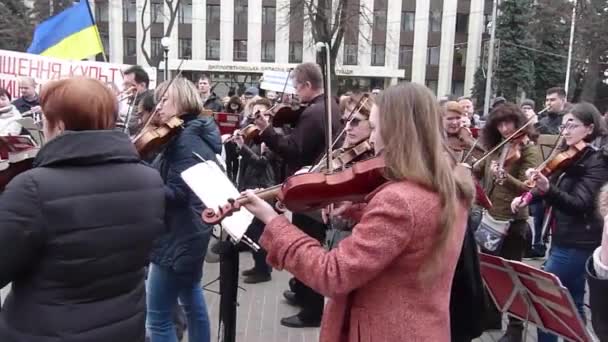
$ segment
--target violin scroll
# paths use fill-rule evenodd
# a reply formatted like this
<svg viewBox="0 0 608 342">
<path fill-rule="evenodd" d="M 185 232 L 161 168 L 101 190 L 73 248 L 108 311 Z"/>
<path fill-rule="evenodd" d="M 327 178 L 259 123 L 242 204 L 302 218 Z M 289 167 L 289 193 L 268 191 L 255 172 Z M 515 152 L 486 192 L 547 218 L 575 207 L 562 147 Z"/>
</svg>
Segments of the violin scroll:
<svg viewBox="0 0 608 342">
<path fill-rule="evenodd" d="M 233 215 L 231 214 L 241 209 L 240 208 L 242 203 L 236 200 L 231 198 L 225 205 L 218 207 L 217 211 L 211 208 L 207 208 L 203 210 L 202 217 L 203 221 L 208 224 L 213 225 L 219 224 L 223 219 L 227 217 Z"/>
</svg>

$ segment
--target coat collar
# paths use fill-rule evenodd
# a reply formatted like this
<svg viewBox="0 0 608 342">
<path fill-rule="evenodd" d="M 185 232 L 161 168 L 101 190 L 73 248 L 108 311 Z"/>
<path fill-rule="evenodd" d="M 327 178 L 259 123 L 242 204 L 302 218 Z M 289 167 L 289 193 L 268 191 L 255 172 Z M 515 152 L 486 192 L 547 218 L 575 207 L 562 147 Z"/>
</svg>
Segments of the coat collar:
<svg viewBox="0 0 608 342">
<path fill-rule="evenodd" d="M 93 131 L 67 131 L 46 143 L 40 150 L 37 155 L 34 162 L 34 167 L 65 165 L 78 165 L 83 166 L 110 163 L 132 163 L 141 161 L 133 144 L 130 140 L 128 136 L 121 132 L 109 130 L 95 130 Z"/>
</svg>

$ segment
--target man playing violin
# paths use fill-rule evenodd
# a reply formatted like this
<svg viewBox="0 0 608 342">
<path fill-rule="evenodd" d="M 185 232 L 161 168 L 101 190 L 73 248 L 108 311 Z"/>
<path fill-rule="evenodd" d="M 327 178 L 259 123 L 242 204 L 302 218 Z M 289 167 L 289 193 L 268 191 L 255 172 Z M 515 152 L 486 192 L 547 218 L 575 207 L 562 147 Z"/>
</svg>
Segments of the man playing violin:
<svg viewBox="0 0 608 342">
<path fill-rule="evenodd" d="M 129 135 L 133 135 L 139 132 L 142 126 L 139 122 L 140 122 L 136 109 L 140 101 L 146 94 L 150 92 L 148 89 L 150 80 L 146 71 L 140 66 L 136 65 L 128 68 L 123 73 L 123 96 L 129 97 L 129 103 L 136 107 L 132 109 L 132 113 L 128 123 L 126 123 L 128 112 L 120 113 L 118 118 L 117 127 L 121 127 L 128 126 Z"/>
<path fill-rule="evenodd" d="M 269 119 L 262 115 L 257 115 L 254 122 L 260 130 L 260 139 L 271 150 L 284 160 L 287 165 L 287 174 L 291 175 L 304 166 L 314 164 L 324 152 L 326 147 L 325 139 L 325 102 L 323 84 L 323 75 L 318 65 L 314 63 L 304 63 L 297 66 L 292 73 L 292 78 L 296 92 L 301 102 L 309 104 L 296 121 L 294 129 L 287 135 L 279 133 L 271 127 Z M 281 324 L 291 327 L 308 327 L 320 325 L 324 302 L 322 296 L 302 283 L 296 280 L 294 292 L 288 291 L 284 294 L 289 301 L 303 303 L 302 311 L 296 315 L 282 319 Z M 320 241 L 324 241 L 325 233 L 325 226 L 320 219 L 314 219 L 306 215 L 294 213 L 292 222 L 310 236 Z M 337 103 L 331 102 L 332 120 L 332 132 L 338 133 L 340 129 L 340 115 Z"/>
</svg>

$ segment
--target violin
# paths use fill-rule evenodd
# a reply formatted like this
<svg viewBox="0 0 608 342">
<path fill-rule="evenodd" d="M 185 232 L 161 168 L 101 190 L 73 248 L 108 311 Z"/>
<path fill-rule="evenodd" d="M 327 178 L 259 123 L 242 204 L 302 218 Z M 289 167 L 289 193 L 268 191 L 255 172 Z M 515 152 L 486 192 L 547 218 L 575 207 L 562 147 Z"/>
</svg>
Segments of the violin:
<svg viewBox="0 0 608 342">
<path fill-rule="evenodd" d="M 478 144 L 478 139 L 474 138 L 472 132 L 469 128 L 465 127 L 461 127 L 456 135 L 448 135 L 447 142 L 450 149 L 454 152 L 461 155 L 461 163 L 469 159 L 469 156 L 472 156 L 476 159 L 481 158 L 487 151 L 482 147 Z"/>
<path fill-rule="evenodd" d="M 588 145 L 582 140 L 577 143 L 569 147 L 565 150 L 552 156 L 535 169 L 546 177 L 548 177 L 558 172 L 562 171 L 579 159 Z M 529 188 L 533 188 L 536 184 L 535 180 L 529 179 L 524 182 Z"/>
<path fill-rule="evenodd" d="M 4 137 L 0 137 L 0 191 L 4 190 L 7 184 L 15 177 L 21 173 L 33 168 L 33 162 L 40 148 L 35 143 L 29 136 L 6 136 Z"/>
<path fill-rule="evenodd" d="M 323 208 L 330 204 L 344 201 L 361 202 L 370 193 L 387 181 L 383 173 L 385 165 L 383 156 L 380 156 L 353 164 L 353 166 L 334 173 L 328 174 L 317 172 L 299 174 L 291 176 L 282 184 L 254 192 L 258 197 L 267 200 L 277 197 L 284 207 L 294 212 L 305 212 Z M 247 203 L 247 197 L 241 196 L 236 199 L 229 200 L 227 204 L 219 208 L 217 212 L 212 208 L 206 208 L 202 215 L 203 221 L 209 224 L 216 224 L 220 222 L 226 217 L 239 210 L 242 205 Z"/>
<path fill-rule="evenodd" d="M 158 125 L 149 125 L 143 128 L 141 132 L 132 140 L 141 157 L 145 157 L 157 151 L 174 137 L 182 127 L 184 121 L 178 117 L 174 116 L 166 122 Z"/>
<path fill-rule="evenodd" d="M 369 152 L 374 151 L 372 146 L 367 139 L 355 145 L 347 148 L 343 148 L 337 149 L 332 152 L 331 160 L 332 164 L 332 170 L 338 170 L 342 169 L 355 160 L 361 156 Z M 312 172 L 321 171 L 325 171 L 327 167 L 327 161 L 325 156 L 317 165 L 310 170 Z"/>
<path fill-rule="evenodd" d="M 259 128 L 253 124 L 250 124 L 237 131 L 235 134 L 238 135 L 242 136 L 246 144 L 247 144 L 251 141 L 253 141 L 258 137 L 260 132 Z M 230 142 L 234 140 L 236 136 L 232 136 L 225 140 L 224 143 Z"/>
<path fill-rule="evenodd" d="M 527 143 L 529 139 L 527 135 L 523 130 L 521 132 L 513 136 L 503 145 L 500 156 L 498 160 L 498 168 L 499 172 L 498 176 L 495 181 L 500 185 L 504 184 L 504 180 L 506 179 L 506 173 L 505 169 L 521 158 L 521 148 L 523 144 Z"/>
<path fill-rule="evenodd" d="M 293 102 L 290 104 L 285 104 L 281 103 L 277 104 L 270 108 L 267 112 L 271 115 L 272 119 L 272 124 L 276 127 L 280 127 L 284 125 L 289 125 L 293 126 L 298 121 L 301 114 L 308 106 L 297 102 Z"/>
<path fill-rule="evenodd" d="M 376 157 L 355 163 L 350 167 L 334 173 L 328 174 L 317 172 L 299 174 L 291 176 L 282 184 L 256 191 L 255 195 L 267 201 L 277 197 L 284 207 L 293 212 L 305 212 L 324 208 L 331 204 L 347 201 L 354 202 L 361 202 L 372 192 L 388 181 L 384 175 L 385 163 L 383 156 Z M 241 196 L 235 199 L 231 199 L 223 206 L 219 207 L 217 211 L 212 208 L 207 208 L 203 211 L 202 218 L 205 223 L 213 225 L 220 223 L 224 218 L 239 210 L 241 206 L 248 203 L 247 196 Z M 477 202 L 486 208 L 492 208 L 492 203 L 485 195 L 479 184 L 475 182 Z"/>
</svg>

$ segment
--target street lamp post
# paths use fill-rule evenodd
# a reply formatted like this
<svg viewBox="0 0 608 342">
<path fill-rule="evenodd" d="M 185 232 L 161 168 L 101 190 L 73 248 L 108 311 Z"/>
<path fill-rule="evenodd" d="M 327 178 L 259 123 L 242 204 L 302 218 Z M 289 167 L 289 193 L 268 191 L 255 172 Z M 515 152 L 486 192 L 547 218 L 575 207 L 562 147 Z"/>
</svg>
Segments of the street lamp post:
<svg viewBox="0 0 608 342">
<path fill-rule="evenodd" d="M 169 79 L 168 55 L 171 40 L 169 37 L 163 37 L 161 40 L 161 46 L 163 47 L 164 53 L 164 79 L 165 81 Z"/>
<path fill-rule="evenodd" d="M 570 31 L 569 45 L 568 52 L 567 67 L 564 88 L 566 94 L 566 98 L 567 98 L 569 87 L 571 68 L 573 48 L 573 43 L 575 30 L 576 18 L 576 14 L 577 0 L 570 1 L 573 2 L 572 15 Z"/>
</svg>

